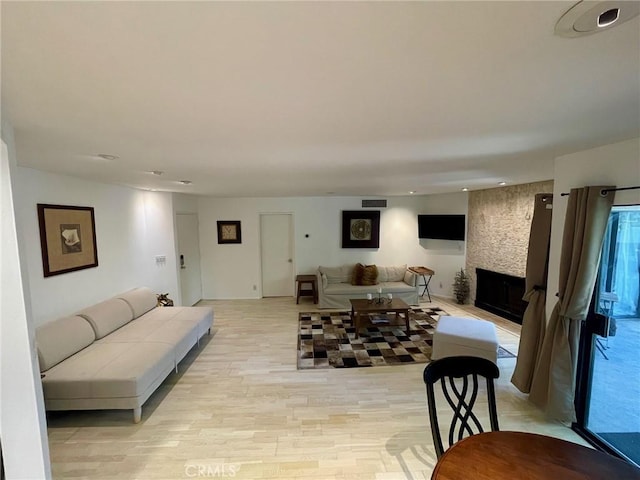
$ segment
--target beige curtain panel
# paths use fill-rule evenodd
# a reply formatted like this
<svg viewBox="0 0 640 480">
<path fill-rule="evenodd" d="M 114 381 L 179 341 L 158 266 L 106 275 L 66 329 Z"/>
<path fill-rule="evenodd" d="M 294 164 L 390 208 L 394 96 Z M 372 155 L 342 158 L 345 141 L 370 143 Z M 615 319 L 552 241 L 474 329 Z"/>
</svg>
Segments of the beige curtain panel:
<svg viewBox="0 0 640 480">
<path fill-rule="evenodd" d="M 548 270 L 549 253 L 553 200 L 553 194 L 537 194 L 535 198 L 534 209 L 530 233 L 526 271 L 526 283 L 524 299 L 528 304 L 524 313 L 516 366 L 511 379 L 512 384 L 524 393 L 529 393 L 535 368 L 542 346 L 546 324 L 546 286 Z"/>
<path fill-rule="evenodd" d="M 530 391 L 530 400 L 544 410 L 548 417 L 565 422 L 576 421 L 574 402 L 576 379 L 577 356 L 581 325 L 587 314 L 597 275 L 601 248 L 613 200 L 613 193 L 601 195 L 601 190 L 615 187 L 598 186 L 572 189 L 569 196 L 564 228 L 560 263 L 558 301 L 551 315 L 544 338 L 541 354 L 535 369 Z"/>
</svg>

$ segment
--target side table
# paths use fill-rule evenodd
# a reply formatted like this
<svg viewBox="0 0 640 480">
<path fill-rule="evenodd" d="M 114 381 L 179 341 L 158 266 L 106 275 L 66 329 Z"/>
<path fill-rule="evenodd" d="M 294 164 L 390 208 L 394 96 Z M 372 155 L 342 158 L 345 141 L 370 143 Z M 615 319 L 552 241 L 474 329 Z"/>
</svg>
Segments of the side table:
<svg viewBox="0 0 640 480">
<path fill-rule="evenodd" d="M 409 270 L 421 276 L 424 283 L 424 290 L 420 296 L 422 297 L 426 292 L 430 302 L 432 301 L 430 295 L 428 287 L 432 277 L 436 273 L 432 269 L 422 266 L 415 266 L 413 267 L 409 267 Z"/>
<path fill-rule="evenodd" d="M 312 296 L 314 305 L 318 303 L 318 296 L 317 279 L 316 275 L 297 275 L 296 278 L 297 287 L 297 291 L 296 304 L 298 304 L 301 296 Z M 303 288 L 306 283 L 307 286 Z"/>
</svg>

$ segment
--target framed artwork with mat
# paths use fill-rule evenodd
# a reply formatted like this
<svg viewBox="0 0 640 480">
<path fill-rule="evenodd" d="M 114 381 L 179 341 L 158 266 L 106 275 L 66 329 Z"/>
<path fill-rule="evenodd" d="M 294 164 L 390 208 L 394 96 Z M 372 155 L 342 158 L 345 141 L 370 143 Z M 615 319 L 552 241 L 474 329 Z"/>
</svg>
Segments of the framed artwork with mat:
<svg viewBox="0 0 640 480">
<path fill-rule="evenodd" d="M 380 226 L 380 211 L 342 211 L 342 248 L 379 248 Z"/>
<path fill-rule="evenodd" d="M 90 207 L 43 204 L 37 204 L 44 277 L 47 277 L 98 266 L 94 208 Z"/>
<path fill-rule="evenodd" d="M 218 244 L 238 244 L 242 243 L 241 230 L 241 221 L 217 221 Z"/>
</svg>

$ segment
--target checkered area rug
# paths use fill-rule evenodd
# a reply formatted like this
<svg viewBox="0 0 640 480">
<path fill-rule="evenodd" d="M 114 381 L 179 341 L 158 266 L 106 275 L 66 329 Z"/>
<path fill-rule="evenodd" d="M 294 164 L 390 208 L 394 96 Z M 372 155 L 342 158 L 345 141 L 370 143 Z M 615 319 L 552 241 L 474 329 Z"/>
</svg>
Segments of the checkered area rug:
<svg viewBox="0 0 640 480">
<path fill-rule="evenodd" d="M 318 312 L 300 313 L 299 318 L 298 351 L 298 369 L 366 367 L 410 363 L 425 363 L 430 360 L 433 331 L 440 315 L 447 315 L 440 308 L 426 308 L 410 310 L 410 335 L 406 334 L 404 319 L 398 325 L 390 324 L 361 328 L 359 338 L 355 338 L 355 330 L 352 324 L 349 312 Z"/>
<path fill-rule="evenodd" d="M 413 363 L 426 363 L 430 361 L 433 332 L 440 316 L 449 314 L 438 308 L 418 308 L 410 310 L 410 334 L 406 335 L 404 319 L 398 324 L 361 327 L 359 338 L 355 338 L 355 330 L 352 324 L 349 312 L 314 312 L 300 313 L 298 332 L 298 369 L 343 368 L 380 366 Z M 516 356 L 499 345 L 498 358 L 512 358 Z"/>
</svg>

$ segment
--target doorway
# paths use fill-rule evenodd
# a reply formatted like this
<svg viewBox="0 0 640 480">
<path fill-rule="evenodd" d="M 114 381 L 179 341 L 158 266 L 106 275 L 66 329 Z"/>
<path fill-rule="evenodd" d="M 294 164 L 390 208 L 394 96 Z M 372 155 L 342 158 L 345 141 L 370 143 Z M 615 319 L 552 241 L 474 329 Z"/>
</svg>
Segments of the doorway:
<svg viewBox="0 0 640 480">
<path fill-rule="evenodd" d="M 200 257 L 198 216 L 195 214 L 177 214 L 176 219 L 177 239 L 180 270 L 180 281 L 182 305 L 187 306 L 192 306 L 202 299 L 202 287 Z"/>
<path fill-rule="evenodd" d="M 261 249 L 262 283 L 262 297 L 274 297 L 293 296 L 294 292 L 293 237 L 293 223 L 292 214 L 260 214 Z"/>
<path fill-rule="evenodd" d="M 603 448 L 624 457 L 640 466 L 640 355 L 637 350 L 640 343 L 640 206 L 612 207 L 602 247 L 598 278 L 594 291 L 591 311 L 586 321 L 581 340 L 578 389 L 576 393 L 577 429 Z"/>
</svg>

